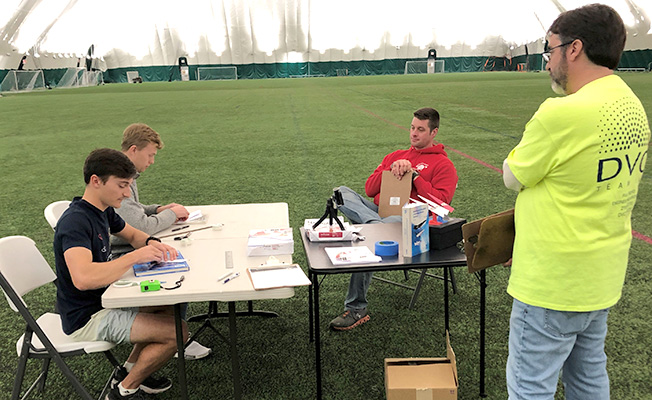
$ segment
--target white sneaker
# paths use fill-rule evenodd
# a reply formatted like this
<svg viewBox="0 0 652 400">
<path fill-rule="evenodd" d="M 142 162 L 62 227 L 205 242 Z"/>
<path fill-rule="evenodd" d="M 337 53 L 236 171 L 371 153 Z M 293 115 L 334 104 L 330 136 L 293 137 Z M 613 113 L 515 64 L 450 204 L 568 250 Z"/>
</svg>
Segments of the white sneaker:
<svg viewBox="0 0 652 400">
<path fill-rule="evenodd" d="M 184 351 L 184 358 L 187 360 L 196 360 L 204 358 L 208 356 L 212 351 L 211 349 L 204 346 L 193 340 L 190 344 L 188 344 Z M 174 358 L 178 358 L 178 353 L 176 353 Z"/>
</svg>

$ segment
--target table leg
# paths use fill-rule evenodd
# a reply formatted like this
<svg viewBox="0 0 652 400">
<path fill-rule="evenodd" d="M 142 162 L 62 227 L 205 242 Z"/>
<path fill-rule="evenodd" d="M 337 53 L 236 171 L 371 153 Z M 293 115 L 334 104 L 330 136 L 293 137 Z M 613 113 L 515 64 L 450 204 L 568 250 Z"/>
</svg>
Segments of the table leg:
<svg viewBox="0 0 652 400">
<path fill-rule="evenodd" d="M 482 269 L 479 273 L 480 277 L 480 397 L 487 397 L 485 390 L 485 339 L 486 333 L 485 329 L 486 317 L 486 271 Z"/>
<path fill-rule="evenodd" d="M 312 274 L 315 279 L 313 283 L 314 299 L 313 310 L 314 308 L 314 322 L 315 344 L 315 354 L 316 372 L 317 400 L 322 400 L 322 382 L 321 359 L 321 350 L 320 346 L 321 342 L 320 331 L 319 304 L 319 284 L 317 274 Z"/>
<path fill-rule="evenodd" d="M 242 398 L 241 376 L 240 374 L 239 359 L 237 349 L 237 335 L 235 302 L 229 302 L 228 305 L 229 312 L 230 344 L 232 367 L 232 372 L 234 392 L 234 399 L 239 400 Z"/>
<path fill-rule="evenodd" d="M 448 268 L 444 266 L 443 271 L 444 290 L 444 294 L 445 320 L 445 329 L 446 331 L 450 331 L 449 322 L 449 303 L 448 282 L 449 282 L 448 277 Z"/>
<path fill-rule="evenodd" d="M 313 317 L 313 288 L 316 283 L 315 274 L 309 271 L 309 278 L 312 283 L 309 288 L 309 341 L 312 342 L 314 341 L 314 335 L 313 326 L 314 322 Z"/>
<path fill-rule="evenodd" d="M 181 312 L 181 304 L 175 304 L 174 306 L 175 326 L 177 343 L 178 357 L 177 361 L 178 369 L 178 377 L 181 396 L 181 399 L 186 400 L 188 399 L 187 389 L 187 385 L 185 367 L 185 359 L 184 354 L 185 344 L 183 340 L 183 334 Z"/>
</svg>

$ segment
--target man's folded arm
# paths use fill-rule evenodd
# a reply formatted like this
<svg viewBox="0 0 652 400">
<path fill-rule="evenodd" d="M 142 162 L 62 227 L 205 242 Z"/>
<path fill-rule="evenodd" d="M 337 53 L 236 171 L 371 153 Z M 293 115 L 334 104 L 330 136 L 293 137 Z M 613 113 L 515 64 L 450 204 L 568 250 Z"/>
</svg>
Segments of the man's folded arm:
<svg viewBox="0 0 652 400">
<path fill-rule="evenodd" d="M 147 215 L 143 207 L 131 198 L 127 198 L 122 201 L 122 206 L 115 211 L 125 220 L 129 222 L 133 227 L 150 235 L 154 234 L 171 226 L 177 219 L 176 214 L 170 209 L 163 210 L 162 213 Z"/>
<path fill-rule="evenodd" d="M 503 179 L 505 186 L 509 189 L 515 190 L 516 192 L 520 191 L 523 186 L 518 180 L 510 169 L 506 158 L 503 163 Z"/>
<path fill-rule="evenodd" d="M 448 167 L 441 168 L 437 173 L 433 175 L 432 179 L 428 181 L 420 176 L 413 181 L 413 185 L 419 195 L 423 196 L 430 199 L 426 194 L 430 194 L 447 203 L 451 202 L 457 186 L 458 179 L 456 171 L 452 164 Z"/>
</svg>

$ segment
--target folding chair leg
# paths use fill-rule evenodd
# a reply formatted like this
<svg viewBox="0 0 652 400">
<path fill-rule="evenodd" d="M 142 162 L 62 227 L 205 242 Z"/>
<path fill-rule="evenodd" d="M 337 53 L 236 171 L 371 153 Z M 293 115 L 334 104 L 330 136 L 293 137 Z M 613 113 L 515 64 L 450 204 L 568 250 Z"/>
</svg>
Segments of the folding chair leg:
<svg viewBox="0 0 652 400">
<path fill-rule="evenodd" d="M 43 360 L 42 366 L 41 373 L 39 378 L 40 380 L 37 391 L 43 393 L 45 389 L 45 385 L 48 373 L 50 363 L 51 359 L 48 358 Z"/>
<path fill-rule="evenodd" d="M 21 356 L 19 360 L 18 370 L 15 377 L 14 384 L 12 392 L 11 400 L 18 400 L 20 395 L 21 388 L 23 381 L 25 370 L 26 368 L 27 356 Z"/>
<path fill-rule="evenodd" d="M 120 365 L 115 357 L 110 350 L 108 350 L 103 352 L 109 361 L 114 367 L 99 396 L 97 400 L 104 400 L 106 395 L 110 389 L 110 385 Z"/>
<path fill-rule="evenodd" d="M 104 400 L 106 395 L 107 395 L 108 391 L 110 391 L 110 386 L 113 379 L 117 372 L 117 367 L 115 367 L 109 377 L 101 391 L 98 400 Z"/>
<path fill-rule="evenodd" d="M 19 398 L 27 363 L 29 352 L 29 348 L 31 344 L 32 330 L 27 326 L 25 333 L 20 355 L 19 360 L 18 366 L 14 382 L 11 399 L 14 400 L 18 400 Z"/>
<path fill-rule="evenodd" d="M 115 367 L 119 367 L 120 365 L 116 358 L 115 357 L 110 350 L 108 350 L 103 352 L 111 364 Z"/>
</svg>

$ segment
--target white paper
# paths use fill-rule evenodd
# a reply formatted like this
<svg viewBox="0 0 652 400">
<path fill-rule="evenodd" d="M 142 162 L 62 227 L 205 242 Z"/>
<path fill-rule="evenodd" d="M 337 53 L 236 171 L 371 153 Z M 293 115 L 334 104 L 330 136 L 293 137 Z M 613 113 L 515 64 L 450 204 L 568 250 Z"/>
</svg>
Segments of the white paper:
<svg viewBox="0 0 652 400">
<path fill-rule="evenodd" d="M 263 289 L 302 286 L 310 285 L 312 283 L 301 268 L 296 264 L 291 264 L 293 265 L 270 267 L 253 267 L 248 269 L 253 285 L 256 290 Z"/>
<path fill-rule="evenodd" d="M 382 261 L 381 257 L 375 255 L 367 246 L 356 246 L 354 247 L 327 247 L 325 250 L 333 265 L 346 265 L 355 264 L 378 263 Z"/>
</svg>

